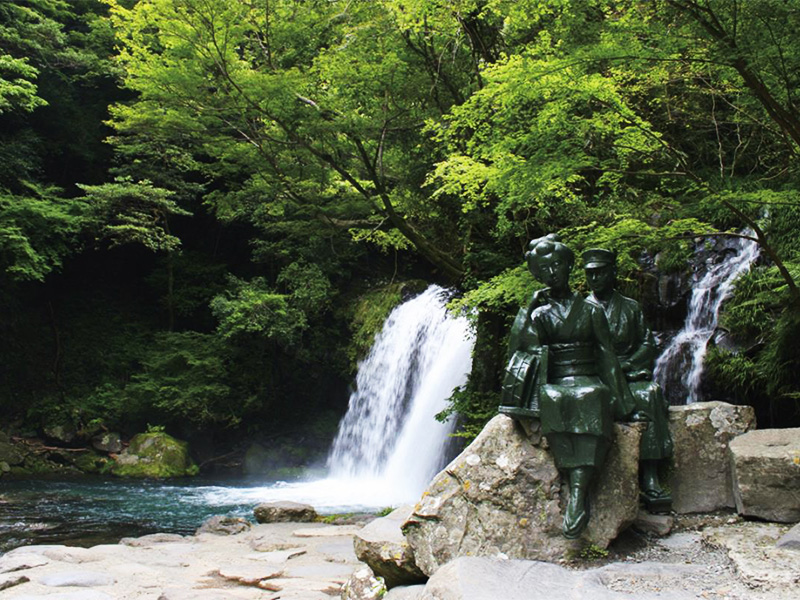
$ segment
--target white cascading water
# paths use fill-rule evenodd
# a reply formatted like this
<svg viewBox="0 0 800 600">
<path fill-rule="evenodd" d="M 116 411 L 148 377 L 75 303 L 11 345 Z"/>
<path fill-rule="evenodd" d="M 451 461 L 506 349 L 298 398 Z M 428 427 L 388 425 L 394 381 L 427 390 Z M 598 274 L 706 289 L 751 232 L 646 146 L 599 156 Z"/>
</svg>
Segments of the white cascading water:
<svg viewBox="0 0 800 600">
<path fill-rule="evenodd" d="M 368 356 L 359 366 L 355 391 L 351 396 L 347 413 L 342 420 L 328 460 L 331 476 L 335 478 L 382 480 L 388 486 L 406 489 L 416 497 L 441 467 L 452 424 L 435 421 L 435 415 L 446 407 L 446 401 L 455 387 L 463 385 L 471 368 L 471 352 L 474 341 L 466 319 L 450 317 L 446 311 L 447 291 L 437 286 L 430 286 L 424 293 L 395 308 L 387 319 Z"/>
<path fill-rule="evenodd" d="M 445 459 L 445 451 L 453 424 L 436 422 L 434 416 L 446 407 L 446 401 L 455 388 L 464 384 L 471 369 L 471 355 L 474 339 L 466 319 L 452 317 L 446 312 L 447 290 L 431 285 L 425 292 L 395 308 L 387 319 L 368 356 L 359 366 L 356 391 L 351 395 L 348 411 L 342 421 L 328 460 L 329 476 L 324 479 L 289 483 L 281 482 L 262 487 L 240 488 L 213 486 L 197 488 L 194 494 L 184 494 L 184 501 L 221 506 L 282 500 L 309 503 L 323 514 L 377 509 L 416 502 Z"/>
<path fill-rule="evenodd" d="M 680 384 L 687 404 L 701 400 L 700 386 L 704 360 L 707 350 L 708 343 L 717 328 L 720 309 L 723 303 L 732 293 L 734 282 L 738 276 L 748 270 L 757 257 L 759 248 L 756 242 L 742 238 L 732 238 L 728 246 L 731 254 L 723 260 L 710 266 L 705 274 L 693 286 L 687 315 L 683 329 L 679 331 L 656 361 L 654 372 L 654 379 L 666 390 Z M 747 229 L 742 235 L 752 236 L 753 232 Z M 671 393 L 670 397 L 674 398 L 677 394 Z"/>
</svg>

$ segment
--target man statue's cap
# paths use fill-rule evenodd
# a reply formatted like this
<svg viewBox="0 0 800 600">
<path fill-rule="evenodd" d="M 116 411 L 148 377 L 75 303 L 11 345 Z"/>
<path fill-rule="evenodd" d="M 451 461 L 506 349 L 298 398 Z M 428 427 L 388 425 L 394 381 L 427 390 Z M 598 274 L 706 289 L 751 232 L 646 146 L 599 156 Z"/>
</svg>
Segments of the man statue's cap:
<svg viewBox="0 0 800 600">
<path fill-rule="evenodd" d="M 586 269 L 598 268 L 616 264 L 616 254 L 609 250 L 597 248 L 593 248 L 587 250 L 582 253 L 583 267 Z"/>
</svg>

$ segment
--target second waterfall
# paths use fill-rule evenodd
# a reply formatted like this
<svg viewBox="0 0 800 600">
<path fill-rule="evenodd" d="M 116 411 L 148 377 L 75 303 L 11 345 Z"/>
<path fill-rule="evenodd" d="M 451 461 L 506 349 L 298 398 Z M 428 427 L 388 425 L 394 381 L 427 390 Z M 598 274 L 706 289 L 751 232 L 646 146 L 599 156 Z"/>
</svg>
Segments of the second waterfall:
<svg viewBox="0 0 800 600">
<path fill-rule="evenodd" d="M 387 486 L 403 488 L 413 496 L 418 495 L 442 465 L 451 425 L 437 422 L 433 416 L 446 407 L 446 401 L 455 387 L 464 384 L 471 367 L 471 352 L 474 341 L 466 319 L 449 317 L 446 310 L 447 291 L 437 286 L 430 286 L 425 292 L 395 308 L 387 319 L 368 356 L 359 366 L 355 390 L 350 399 L 348 410 L 341 423 L 329 457 L 330 475 L 335 478 L 380 480 Z"/>
</svg>

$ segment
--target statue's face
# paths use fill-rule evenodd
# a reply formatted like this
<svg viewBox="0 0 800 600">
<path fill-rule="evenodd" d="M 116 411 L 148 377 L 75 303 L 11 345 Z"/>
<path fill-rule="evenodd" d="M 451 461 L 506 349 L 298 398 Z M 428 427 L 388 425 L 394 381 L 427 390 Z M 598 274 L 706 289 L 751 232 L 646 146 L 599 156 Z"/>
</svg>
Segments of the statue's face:
<svg viewBox="0 0 800 600">
<path fill-rule="evenodd" d="M 537 257 L 534 268 L 532 270 L 534 277 L 547 286 L 555 290 L 560 290 L 568 288 L 569 277 L 572 265 L 569 257 L 562 253 L 554 252 L 553 253 Z"/>
<path fill-rule="evenodd" d="M 615 288 L 616 271 L 614 265 L 607 265 L 601 267 L 589 268 L 585 270 L 588 285 L 591 290 L 597 294 L 601 294 L 609 292 Z"/>
</svg>

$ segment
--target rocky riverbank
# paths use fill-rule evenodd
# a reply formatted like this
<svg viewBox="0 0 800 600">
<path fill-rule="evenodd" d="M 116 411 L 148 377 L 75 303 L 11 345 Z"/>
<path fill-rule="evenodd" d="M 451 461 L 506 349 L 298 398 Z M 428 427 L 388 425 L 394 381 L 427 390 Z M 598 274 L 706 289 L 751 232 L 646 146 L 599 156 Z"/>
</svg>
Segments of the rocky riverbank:
<svg viewBox="0 0 800 600">
<path fill-rule="evenodd" d="M 352 540 L 364 523 L 339 525 L 318 523 L 271 523 L 254 525 L 230 536 L 203 532 L 193 536 L 157 534 L 89 548 L 44 545 L 20 547 L 0 558 L 0 589 L 9 600 L 329 600 L 340 596 L 342 587 L 352 575 L 368 568 L 356 559 Z M 747 600 L 792 600 L 800 597 L 800 538 L 779 548 L 775 543 L 790 530 L 790 526 L 742 521 L 733 514 L 679 516 L 671 533 L 661 539 L 632 531 L 621 537 L 604 555 L 592 556 L 562 564 L 482 558 L 462 558 L 439 570 L 425 585 L 397 587 L 385 594 L 384 600 L 493 600 L 587 598 L 594 600 L 664 599 Z"/>
</svg>

